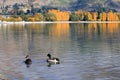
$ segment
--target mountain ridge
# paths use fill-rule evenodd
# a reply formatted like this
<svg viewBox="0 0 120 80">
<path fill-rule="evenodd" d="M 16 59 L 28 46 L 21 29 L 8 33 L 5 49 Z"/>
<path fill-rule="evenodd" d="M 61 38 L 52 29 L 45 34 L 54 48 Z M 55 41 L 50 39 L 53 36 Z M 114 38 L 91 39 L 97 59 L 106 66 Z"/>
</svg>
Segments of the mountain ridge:
<svg viewBox="0 0 120 80">
<path fill-rule="evenodd" d="M 16 3 L 19 4 L 25 4 L 23 5 L 31 6 L 31 5 L 35 7 L 39 7 L 39 8 L 43 6 L 54 7 L 60 9 L 75 10 L 80 9 L 89 11 L 94 10 L 96 10 L 101 7 L 112 9 L 117 10 L 115 11 L 120 11 L 120 0 L 73 0 L 75 1 L 71 0 L 0 0 L 0 10 L 1 8 L 1 7 L 6 6 L 12 6 Z"/>
</svg>

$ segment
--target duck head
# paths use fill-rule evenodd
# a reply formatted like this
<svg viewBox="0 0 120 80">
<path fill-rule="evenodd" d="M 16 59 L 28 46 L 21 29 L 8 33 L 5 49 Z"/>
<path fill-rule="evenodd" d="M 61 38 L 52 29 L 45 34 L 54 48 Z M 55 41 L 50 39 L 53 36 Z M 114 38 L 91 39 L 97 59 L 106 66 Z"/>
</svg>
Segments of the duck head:
<svg viewBox="0 0 120 80">
<path fill-rule="evenodd" d="M 47 54 L 47 55 L 50 60 L 52 56 L 50 55 L 52 54 Z"/>
<path fill-rule="evenodd" d="M 26 59 L 29 58 L 29 55 L 26 55 L 25 59 L 26 57 Z"/>
</svg>

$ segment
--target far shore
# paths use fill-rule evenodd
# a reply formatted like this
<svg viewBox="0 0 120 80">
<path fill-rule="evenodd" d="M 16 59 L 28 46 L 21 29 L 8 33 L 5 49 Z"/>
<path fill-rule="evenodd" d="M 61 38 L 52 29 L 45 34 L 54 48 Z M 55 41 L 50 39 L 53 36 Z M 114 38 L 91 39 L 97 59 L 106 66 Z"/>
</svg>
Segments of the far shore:
<svg viewBox="0 0 120 80">
<path fill-rule="evenodd" d="M 0 21 L 0 24 L 22 24 L 20 23 L 25 24 L 39 23 L 120 23 L 120 21 L 42 21 L 36 22 L 38 21 L 32 22 L 23 21 L 15 22 L 10 22 L 4 21 Z"/>
</svg>

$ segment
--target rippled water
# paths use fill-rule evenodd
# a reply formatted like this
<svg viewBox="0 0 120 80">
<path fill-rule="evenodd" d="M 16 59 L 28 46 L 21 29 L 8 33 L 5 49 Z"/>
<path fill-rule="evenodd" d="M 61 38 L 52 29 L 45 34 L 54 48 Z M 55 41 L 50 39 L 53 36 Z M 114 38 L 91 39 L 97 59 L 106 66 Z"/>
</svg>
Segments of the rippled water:
<svg viewBox="0 0 120 80">
<path fill-rule="evenodd" d="M 66 23 L 49 23 L 47 24 L 14 24 L 0 25 L 0 74 L 4 75 L 9 80 L 119 80 L 120 78 L 120 24 L 116 23 L 105 23 L 101 24 L 95 23 L 88 23 L 90 24 L 84 23 L 70 23 L 72 24 Z M 47 57 L 47 53 L 51 53 L 52 55 L 60 58 L 60 64 L 53 65 L 49 65 L 46 61 Z M 25 57 L 28 53 L 33 62 L 28 69 L 24 63 Z"/>
</svg>

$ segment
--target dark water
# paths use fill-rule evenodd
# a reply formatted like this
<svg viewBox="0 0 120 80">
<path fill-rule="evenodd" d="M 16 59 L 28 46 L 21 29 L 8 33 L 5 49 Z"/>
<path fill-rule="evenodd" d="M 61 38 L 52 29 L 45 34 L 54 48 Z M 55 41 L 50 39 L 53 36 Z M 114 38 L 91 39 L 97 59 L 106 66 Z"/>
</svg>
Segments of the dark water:
<svg viewBox="0 0 120 80">
<path fill-rule="evenodd" d="M 7 79 L 8 77 L 8 80 L 120 80 L 120 24 L 116 23 L 105 23 L 101 24 L 93 23 L 88 24 L 86 23 L 70 23 L 72 24 L 64 23 L 59 24 L 55 23 L 51 24 L 47 23 L 49 24 L 14 24 L 0 25 L 0 77 L 3 73 Z M 61 61 L 60 64 L 52 65 L 48 67 L 49 64 L 46 61 L 47 57 L 47 53 L 50 53 L 55 56 L 60 58 Z M 30 66 L 28 69 L 24 63 L 25 57 L 28 53 L 33 62 Z"/>
</svg>

